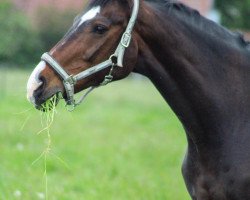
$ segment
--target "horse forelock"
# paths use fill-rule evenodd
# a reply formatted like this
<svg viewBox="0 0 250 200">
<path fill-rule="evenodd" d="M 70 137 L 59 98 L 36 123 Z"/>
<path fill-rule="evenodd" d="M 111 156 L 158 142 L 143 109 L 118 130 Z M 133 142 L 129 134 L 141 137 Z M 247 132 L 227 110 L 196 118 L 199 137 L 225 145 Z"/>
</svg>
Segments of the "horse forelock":
<svg viewBox="0 0 250 200">
<path fill-rule="evenodd" d="M 125 5 L 130 5 L 130 7 L 132 6 L 133 2 L 133 0 L 90 0 L 89 3 L 89 7 L 98 6 L 96 5 L 104 6 L 109 3 L 115 2 L 115 1 L 122 5 L 127 6 Z"/>
<path fill-rule="evenodd" d="M 104 6 L 108 3 L 112 1 L 113 0 L 90 0 L 89 3 L 89 7 L 98 6 Z"/>
</svg>

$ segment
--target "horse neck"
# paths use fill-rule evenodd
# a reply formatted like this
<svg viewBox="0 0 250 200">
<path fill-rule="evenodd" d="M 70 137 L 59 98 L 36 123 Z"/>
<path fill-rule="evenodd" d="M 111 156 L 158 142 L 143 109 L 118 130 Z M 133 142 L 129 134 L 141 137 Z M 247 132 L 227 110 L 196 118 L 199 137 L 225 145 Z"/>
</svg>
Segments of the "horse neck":
<svg viewBox="0 0 250 200">
<path fill-rule="evenodd" d="M 146 76 L 151 80 L 179 118 L 187 132 L 194 142 L 207 141 L 206 143 L 216 135 L 218 137 L 223 132 L 225 132 L 225 128 L 230 129 L 232 125 L 237 123 L 238 111 L 245 113 L 243 105 L 239 107 L 234 97 L 232 98 L 233 93 L 241 98 L 244 91 L 240 89 L 234 93 L 227 85 L 232 85 L 234 80 L 225 77 L 230 77 L 230 74 L 236 74 L 240 76 L 237 69 L 234 65 L 225 72 L 225 66 L 231 64 L 232 60 L 228 59 L 227 63 L 223 64 L 219 54 L 222 53 L 219 49 L 223 49 L 222 44 L 217 45 L 211 44 L 212 40 L 208 41 L 209 38 L 202 39 L 200 33 L 193 32 L 192 28 L 188 27 L 173 15 L 167 14 L 165 16 L 152 7 L 146 5 L 141 9 L 136 30 L 136 36 L 139 48 L 139 56 L 135 71 Z M 224 44 L 224 53 L 228 53 L 233 50 Z M 227 114 L 235 112 L 236 116 L 232 118 Z M 238 106 L 232 107 L 232 104 L 236 104 Z M 239 52 L 233 52 L 238 56 Z M 212 55 L 208 59 L 206 55 Z M 237 88 L 243 86 L 238 84 Z M 240 78 L 235 81 L 240 82 Z"/>
</svg>

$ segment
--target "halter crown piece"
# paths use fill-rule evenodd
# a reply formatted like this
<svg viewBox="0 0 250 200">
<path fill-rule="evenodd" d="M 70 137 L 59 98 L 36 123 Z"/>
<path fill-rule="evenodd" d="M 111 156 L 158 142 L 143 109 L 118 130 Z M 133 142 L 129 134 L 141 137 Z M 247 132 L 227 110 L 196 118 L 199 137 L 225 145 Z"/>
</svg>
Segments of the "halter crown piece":
<svg viewBox="0 0 250 200">
<path fill-rule="evenodd" d="M 82 103 L 85 98 L 92 90 L 97 87 L 90 87 L 88 91 L 76 102 L 74 98 L 74 86 L 78 81 L 109 67 L 111 67 L 109 74 L 105 76 L 104 81 L 99 86 L 103 86 L 111 82 L 113 78 L 112 73 L 115 66 L 123 67 L 123 62 L 124 54 L 126 49 L 129 45 L 131 41 L 132 36 L 132 32 L 138 15 L 139 9 L 139 0 L 134 0 L 134 4 L 132 13 L 129 22 L 125 31 L 123 34 L 114 54 L 111 55 L 109 59 L 103 62 L 89 68 L 75 75 L 69 75 L 62 67 L 48 52 L 43 54 L 41 58 L 44 61 L 49 64 L 50 67 L 55 70 L 60 77 L 62 78 L 66 93 L 67 96 L 65 101 L 69 111 L 73 111 L 75 107 Z"/>
</svg>

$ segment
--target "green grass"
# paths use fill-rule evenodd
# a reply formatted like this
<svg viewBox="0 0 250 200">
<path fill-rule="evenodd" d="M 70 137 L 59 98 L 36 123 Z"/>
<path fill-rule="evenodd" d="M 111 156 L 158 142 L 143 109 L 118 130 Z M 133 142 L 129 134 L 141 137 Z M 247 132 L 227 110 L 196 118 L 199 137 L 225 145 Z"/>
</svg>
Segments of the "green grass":
<svg viewBox="0 0 250 200">
<path fill-rule="evenodd" d="M 83 104 L 72 113 L 66 112 L 63 101 L 59 104 L 53 125 L 50 131 L 52 142 L 52 150 L 47 159 L 48 196 L 50 200 L 186 200 L 190 199 L 185 188 L 183 179 L 181 175 L 181 164 L 185 153 L 186 141 L 184 132 L 179 122 L 152 84 L 145 80 L 138 81 L 127 79 L 98 89 L 91 94 Z M 44 159 L 42 159 L 32 165 L 45 149 L 48 141 L 46 132 L 38 135 L 37 133 L 44 128 L 41 124 L 40 113 L 34 109 L 26 100 L 25 88 L 29 72 L 5 69 L 0 71 L 1 76 L 0 83 L 0 127 L 0 200 L 7 200 L 23 199 L 28 200 L 45 199 Z M 7 73 L 7 78 L 1 78 Z"/>
</svg>

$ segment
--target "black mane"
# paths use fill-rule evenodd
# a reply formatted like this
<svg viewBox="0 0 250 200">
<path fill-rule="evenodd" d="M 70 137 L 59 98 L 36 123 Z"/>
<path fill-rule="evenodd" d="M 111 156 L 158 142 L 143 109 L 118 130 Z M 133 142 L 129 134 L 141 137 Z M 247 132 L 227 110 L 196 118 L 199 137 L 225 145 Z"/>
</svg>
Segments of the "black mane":
<svg viewBox="0 0 250 200">
<path fill-rule="evenodd" d="M 234 41 L 236 45 L 240 45 L 241 47 L 245 47 L 249 45 L 250 43 L 244 39 L 244 35 L 241 33 L 237 32 L 233 32 L 210 20 L 200 15 L 198 11 L 187 6 L 182 3 L 174 1 L 168 0 L 160 0 L 161 4 L 162 2 L 165 8 L 166 8 L 168 13 L 171 13 L 178 17 L 182 21 L 202 31 L 206 30 L 206 33 L 214 36 L 218 36 L 223 40 L 232 43 L 232 41 Z"/>
</svg>

